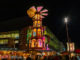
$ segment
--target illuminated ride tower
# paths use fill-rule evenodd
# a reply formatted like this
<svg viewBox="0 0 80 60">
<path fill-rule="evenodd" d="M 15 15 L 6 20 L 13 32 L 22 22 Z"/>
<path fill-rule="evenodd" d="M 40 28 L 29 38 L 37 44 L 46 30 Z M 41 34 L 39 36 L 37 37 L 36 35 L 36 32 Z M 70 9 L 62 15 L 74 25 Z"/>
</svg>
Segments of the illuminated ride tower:
<svg viewBox="0 0 80 60">
<path fill-rule="evenodd" d="M 38 6 L 36 9 L 35 6 L 33 6 L 27 10 L 27 13 L 31 19 L 32 18 L 33 21 L 33 26 L 32 26 L 32 36 L 31 36 L 31 39 L 29 40 L 29 48 L 31 48 L 31 49 L 45 49 L 47 47 L 45 46 L 45 36 L 44 36 L 44 30 L 45 30 L 44 26 L 42 26 L 42 19 L 44 18 L 44 16 L 47 16 L 49 14 L 47 13 L 48 11 L 47 9 L 43 9 L 43 6 Z M 43 9 L 43 10 L 42 9 Z"/>
</svg>

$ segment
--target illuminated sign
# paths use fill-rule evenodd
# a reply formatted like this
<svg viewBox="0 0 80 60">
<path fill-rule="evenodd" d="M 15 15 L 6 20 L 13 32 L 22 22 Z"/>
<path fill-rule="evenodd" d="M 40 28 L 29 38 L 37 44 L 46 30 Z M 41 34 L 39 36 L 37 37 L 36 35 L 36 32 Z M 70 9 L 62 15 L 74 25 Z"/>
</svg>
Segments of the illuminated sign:
<svg viewBox="0 0 80 60">
<path fill-rule="evenodd" d="M 67 43 L 67 51 L 73 52 L 75 50 L 75 46 L 73 42 L 69 43 Z"/>
</svg>

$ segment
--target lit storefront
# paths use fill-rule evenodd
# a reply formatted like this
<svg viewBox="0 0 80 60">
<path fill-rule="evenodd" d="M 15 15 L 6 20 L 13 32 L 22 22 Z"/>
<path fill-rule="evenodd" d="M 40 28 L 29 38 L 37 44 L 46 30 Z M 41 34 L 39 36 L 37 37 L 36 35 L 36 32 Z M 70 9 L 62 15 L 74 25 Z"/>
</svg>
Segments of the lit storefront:
<svg viewBox="0 0 80 60">
<path fill-rule="evenodd" d="M 19 31 L 10 31 L 8 32 L 0 32 L 0 47 L 3 48 L 1 47 L 6 47 L 7 48 L 8 47 L 13 48 L 11 47 L 15 48 L 13 47 L 19 43 Z"/>
</svg>

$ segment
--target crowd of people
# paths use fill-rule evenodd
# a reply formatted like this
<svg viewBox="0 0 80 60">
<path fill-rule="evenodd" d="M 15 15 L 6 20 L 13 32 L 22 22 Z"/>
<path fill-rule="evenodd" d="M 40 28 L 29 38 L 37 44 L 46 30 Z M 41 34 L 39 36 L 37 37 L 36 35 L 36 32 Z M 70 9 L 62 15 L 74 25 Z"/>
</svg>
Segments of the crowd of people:
<svg viewBox="0 0 80 60">
<path fill-rule="evenodd" d="M 57 55 L 55 56 L 43 56 L 43 58 L 41 59 L 41 56 L 36 56 L 35 59 L 32 59 L 32 57 L 29 57 L 25 60 L 65 60 L 69 60 L 69 57 L 68 55 L 60 56 L 61 55 Z M 80 60 L 80 56 L 74 56 L 70 58 L 70 60 Z"/>
<path fill-rule="evenodd" d="M 16 60 L 80 60 L 80 56 L 78 55 L 71 56 L 67 55 L 46 55 L 48 56 L 44 55 L 29 55 L 26 57 L 20 56 L 20 59 L 19 57 L 15 58 L 15 59 Z M 7 60 L 7 58 L 5 59 L 0 59 L 3 60 Z M 13 57 L 11 60 L 15 60 L 14 59 Z"/>
</svg>

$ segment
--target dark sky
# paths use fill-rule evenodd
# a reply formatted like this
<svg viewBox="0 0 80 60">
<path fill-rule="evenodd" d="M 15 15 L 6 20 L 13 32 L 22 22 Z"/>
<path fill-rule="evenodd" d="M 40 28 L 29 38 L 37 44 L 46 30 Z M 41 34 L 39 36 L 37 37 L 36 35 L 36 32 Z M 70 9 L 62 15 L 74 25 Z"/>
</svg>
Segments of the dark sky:
<svg viewBox="0 0 80 60">
<path fill-rule="evenodd" d="M 23 21 L 19 20 L 21 21 L 18 20 L 22 18 L 21 17 L 23 18 L 26 17 L 26 22 L 28 18 L 29 20 L 29 18 L 26 13 L 26 10 L 30 7 L 34 5 L 37 6 L 41 6 L 39 5 L 43 6 L 49 10 L 48 14 L 50 14 L 44 19 L 43 20 L 43 25 L 44 25 L 48 26 L 53 33 L 57 36 L 59 40 L 63 41 L 65 44 L 67 40 L 66 41 L 66 36 L 65 25 L 63 21 L 63 18 L 66 16 L 68 16 L 70 21 L 69 21 L 68 25 L 69 31 L 69 36 L 71 40 L 71 41 L 76 43 L 76 46 L 80 46 L 80 39 L 79 41 L 80 37 L 79 39 L 80 33 L 80 2 L 77 0 L 73 1 L 75 0 L 21 0 L 23 1 L 17 0 L 1 0 L 0 3 L 0 24 L 1 24 L 8 21 L 12 21 L 12 18 L 14 21 L 17 17 L 18 19 L 17 21 L 16 19 L 17 24 L 18 22 L 20 23 Z M 25 22 L 21 23 L 25 26 L 26 24 Z M 13 26 L 15 24 L 14 22 Z M 18 24 L 20 25 L 19 27 L 22 25 Z M 10 27 L 6 28 L 7 29 Z M 10 28 L 12 29 L 11 26 Z M 14 28 L 17 29 L 19 28 Z M 10 23 L 9 24 L 10 26 Z M 3 28 L 3 25 L 2 26 Z"/>
</svg>

